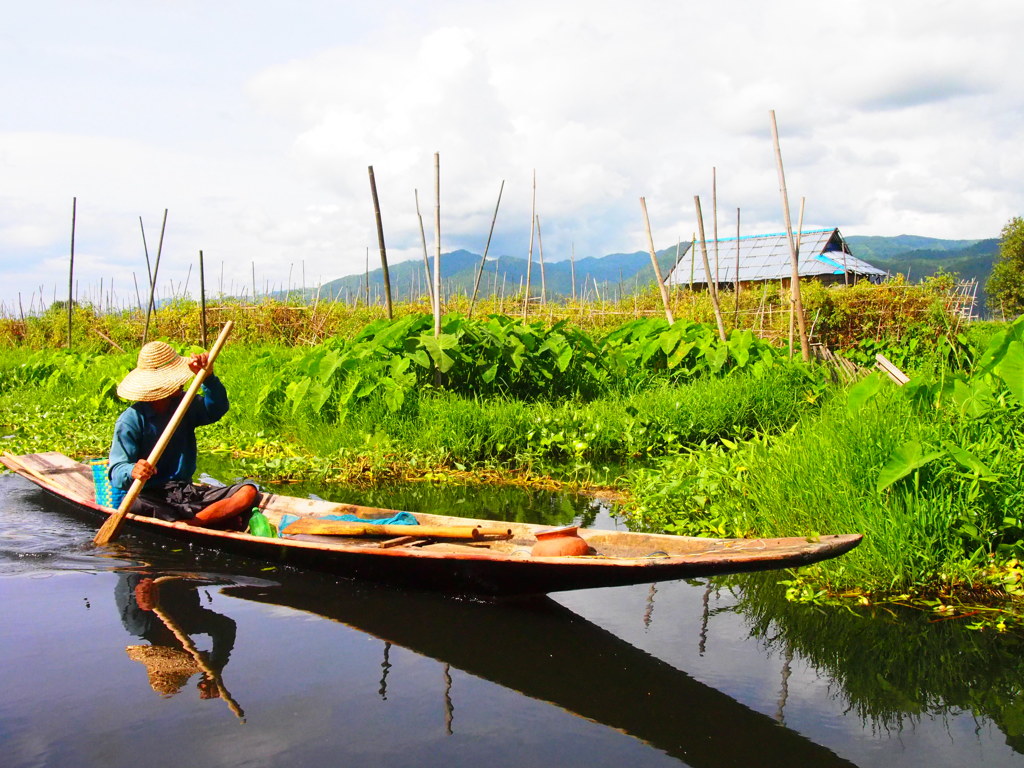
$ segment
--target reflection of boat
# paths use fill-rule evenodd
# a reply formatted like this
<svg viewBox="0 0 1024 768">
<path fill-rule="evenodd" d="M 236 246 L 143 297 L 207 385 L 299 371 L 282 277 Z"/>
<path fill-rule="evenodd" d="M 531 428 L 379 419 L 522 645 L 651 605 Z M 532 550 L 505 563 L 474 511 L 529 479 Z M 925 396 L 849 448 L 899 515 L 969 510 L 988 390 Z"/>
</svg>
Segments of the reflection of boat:
<svg viewBox="0 0 1024 768">
<path fill-rule="evenodd" d="M 540 556 L 533 553 L 544 527 L 522 523 L 500 523 L 504 536 L 481 536 L 479 527 L 495 527 L 491 521 L 417 513 L 418 526 L 408 526 L 399 533 L 366 525 L 359 533 L 348 528 L 343 536 L 304 532 L 272 539 L 129 515 L 125 518 L 132 527 L 226 551 L 347 576 L 444 591 L 505 596 L 539 594 L 563 590 L 622 585 L 800 566 L 842 554 L 859 544 L 861 535 L 822 536 L 812 541 L 801 537 L 777 539 L 709 539 L 589 529 L 579 531 L 586 554 L 575 556 Z M 5 453 L 0 462 L 78 509 L 104 517 L 115 511 L 95 503 L 90 469 L 56 452 L 15 457 Z M 369 524 L 395 512 L 265 493 L 264 512 L 276 524 L 285 513 L 299 516 L 302 525 L 322 516 L 356 513 Z M 392 538 L 383 540 L 371 534 L 380 533 Z"/>
<path fill-rule="evenodd" d="M 549 702 L 574 714 L 627 733 L 696 768 L 734 766 L 838 768 L 852 764 L 819 745 L 639 649 L 548 598 L 498 603 L 449 599 L 437 594 L 406 592 L 370 585 L 341 591 L 326 581 L 320 589 L 308 577 L 280 573 L 280 586 L 227 586 L 224 595 L 300 610 L 328 618 L 538 700 Z"/>
</svg>

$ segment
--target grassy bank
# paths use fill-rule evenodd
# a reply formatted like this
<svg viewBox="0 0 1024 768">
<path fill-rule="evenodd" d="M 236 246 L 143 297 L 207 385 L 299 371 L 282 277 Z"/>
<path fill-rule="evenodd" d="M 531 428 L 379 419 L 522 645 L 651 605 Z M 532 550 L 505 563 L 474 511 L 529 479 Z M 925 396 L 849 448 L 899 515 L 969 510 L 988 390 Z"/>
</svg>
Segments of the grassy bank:
<svg viewBox="0 0 1024 768">
<path fill-rule="evenodd" d="M 598 335 L 567 324 L 449 317 L 440 340 L 424 329 L 424 318 L 410 315 L 391 323 L 373 322 L 350 337 L 313 346 L 231 344 L 216 367 L 232 395 L 232 412 L 218 424 L 201 431 L 201 451 L 228 456 L 242 473 L 268 481 L 378 483 L 401 479 L 539 483 L 613 490 L 623 498 L 622 510 L 634 528 L 713 536 L 814 535 L 857 531 L 866 534 L 864 545 L 842 558 L 800 571 L 788 586 L 793 600 L 847 599 L 867 605 L 896 600 L 936 601 L 947 612 L 954 603 L 1008 599 L 1011 612 L 1019 591 L 1024 537 L 1024 393 L 1020 392 L 1023 324 L 983 333 L 987 350 L 956 340 L 917 354 L 913 383 L 900 389 L 873 375 L 850 387 L 832 380 L 829 369 L 797 363 L 750 335 L 735 331 L 722 343 L 711 329 L 682 321 L 634 320 Z M 6 450 L 19 453 L 55 450 L 80 457 L 106 454 L 113 420 L 124 406 L 113 393 L 116 382 L 134 365 L 134 353 L 50 352 L 0 348 L 0 433 Z"/>
</svg>

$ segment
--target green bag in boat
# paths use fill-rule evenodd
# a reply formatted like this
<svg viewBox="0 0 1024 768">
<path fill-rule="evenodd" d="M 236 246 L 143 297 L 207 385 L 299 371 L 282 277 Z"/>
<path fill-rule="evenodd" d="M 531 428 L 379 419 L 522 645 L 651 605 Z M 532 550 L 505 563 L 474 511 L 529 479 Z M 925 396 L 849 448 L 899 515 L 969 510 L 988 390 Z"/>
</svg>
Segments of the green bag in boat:
<svg viewBox="0 0 1024 768">
<path fill-rule="evenodd" d="M 250 518 L 248 529 L 250 534 L 257 536 L 272 538 L 276 538 L 278 534 L 276 529 L 263 513 L 254 507 Z"/>
</svg>

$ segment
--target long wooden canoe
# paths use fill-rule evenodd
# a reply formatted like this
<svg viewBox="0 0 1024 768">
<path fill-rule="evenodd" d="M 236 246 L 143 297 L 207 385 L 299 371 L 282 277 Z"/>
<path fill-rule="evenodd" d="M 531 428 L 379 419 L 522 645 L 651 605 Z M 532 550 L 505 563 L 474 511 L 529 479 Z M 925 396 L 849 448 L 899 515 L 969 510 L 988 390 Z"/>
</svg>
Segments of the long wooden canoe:
<svg viewBox="0 0 1024 768">
<path fill-rule="evenodd" d="M 297 515 L 307 531 L 333 523 L 316 519 L 352 513 L 367 521 L 359 532 L 288 533 L 276 538 L 202 528 L 129 514 L 125 521 L 131 531 L 147 532 L 223 551 L 344 576 L 454 593 L 500 596 L 536 595 L 575 589 L 615 586 L 733 573 L 798 567 L 840 555 L 860 544 L 861 534 L 765 539 L 714 539 L 582 528 L 578 533 L 590 547 L 586 556 L 535 556 L 531 551 L 548 527 L 417 513 L 417 526 L 408 526 L 406 535 L 374 531 L 375 521 L 394 516 L 396 511 L 265 493 L 262 509 L 272 523 L 279 523 L 283 515 Z M 99 521 L 117 511 L 96 503 L 90 468 L 57 452 L 18 456 L 3 454 L 0 462 L 67 504 Z"/>
</svg>

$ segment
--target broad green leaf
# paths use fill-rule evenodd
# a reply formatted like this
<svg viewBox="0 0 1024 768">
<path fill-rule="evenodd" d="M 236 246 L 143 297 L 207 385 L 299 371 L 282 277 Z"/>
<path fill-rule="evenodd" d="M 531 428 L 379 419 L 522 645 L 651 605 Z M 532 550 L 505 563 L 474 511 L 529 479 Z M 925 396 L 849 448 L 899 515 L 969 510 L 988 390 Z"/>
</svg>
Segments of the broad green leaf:
<svg viewBox="0 0 1024 768">
<path fill-rule="evenodd" d="M 437 368 L 442 372 L 448 372 L 456 361 L 446 352 L 458 346 L 458 340 L 450 334 L 442 334 L 436 337 L 424 333 L 420 338 L 420 343 L 430 356 Z"/>
<path fill-rule="evenodd" d="M 297 413 L 303 402 L 309 389 L 312 379 L 304 377 L 287 385 L 285 392 L 286 400 L 291 403 L 291 411 L 294 416 Z"/>
<path fill-rule="evenodd" d="M 912 472 L 945 455 L 945 451 L 932 451 L 925 454 L 923 445 L 917 441 L 910 441 L 897 448 L 889 460 L 881 470 L 875 487 L 880 492 L 907 476 Z"/>
<path fill-rule="evenodd" d="M 882 374 L 873 372 L 864 378 L 852 385 L 848 391 L 847 410 L 853 416 L 857 416 L 868 401 L 875 397 L 882 388 L 884 380 Z"/>
<path fill-rule="evenodd" d="M 977 476 L 981 479 L 992 481 L 999 479 L 986 465 L 972 453 L 957 445 L 946 441 L 943 446 L 952 458 L 963 467 Z"/>
<path fill-rule="evenodd" d="M 1016 340 L 1010 342 L 1007 346 L 1004 354 L 1000 360 L 995 363 L 992 370 L 1003 381 L 1018 400 L 1024 403 L 1024 344 Z"/>
</svg>

